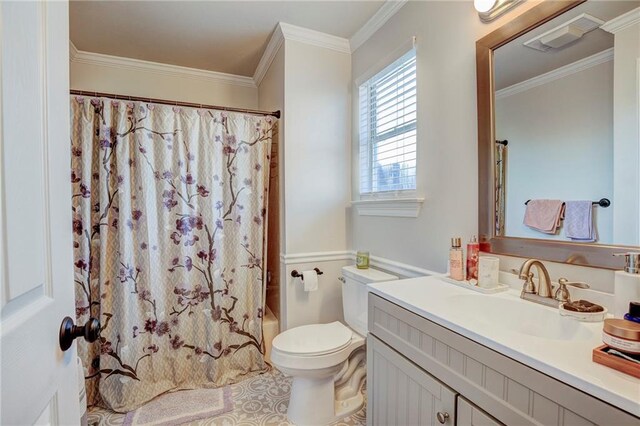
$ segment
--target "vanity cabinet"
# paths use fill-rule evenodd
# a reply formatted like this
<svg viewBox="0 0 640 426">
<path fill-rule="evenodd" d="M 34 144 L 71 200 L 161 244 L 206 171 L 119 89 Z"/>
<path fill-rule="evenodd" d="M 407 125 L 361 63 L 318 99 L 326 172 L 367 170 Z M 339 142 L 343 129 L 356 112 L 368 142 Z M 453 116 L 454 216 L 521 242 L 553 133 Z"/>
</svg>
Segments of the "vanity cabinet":
<svg viewBox="0 0 640 426">
<path fill-rule="evenodd" d="M 368 408 L 367 419 L 368 425 L 502 425 L 640 425 L 640 419 L 587 394 L 422 317 L 370 292 L 369 297 L 369 323 L 367 375 Z"/>
<path fill-rule="evenodd" d="M 426 425 L 433 426 L 444 424 L 463 426 L 498 426 L 502 425 L 473 404 L 420 368 L 375 337 L 370 336 L 368 343 L 368 362 L 370 366 L 369 377 L 374 379 L 368 381 L 369 400 L 367 418 L 369 424 L 384 425 Z"/>
<path fill-rule="evenodd" d="M 372 373 L 375 380 L 367 382 L 368 392 L 368 400 L 375 402 L 368 404 L 367 419 L 373 419 L 371 424 L 384 425 L 440 425 L 438 418 L 446 424 L 455 424 L 456 393 L 376 338 L 372 336 L 367 342 L 368 378 Z"/>
<path fill-rule="evenodd" d="M 490 416 L 466 399 L 464 397 L 458 396 L 457 414 L 457 426 L 502 426 L 504 425 Z"/>
</svg>

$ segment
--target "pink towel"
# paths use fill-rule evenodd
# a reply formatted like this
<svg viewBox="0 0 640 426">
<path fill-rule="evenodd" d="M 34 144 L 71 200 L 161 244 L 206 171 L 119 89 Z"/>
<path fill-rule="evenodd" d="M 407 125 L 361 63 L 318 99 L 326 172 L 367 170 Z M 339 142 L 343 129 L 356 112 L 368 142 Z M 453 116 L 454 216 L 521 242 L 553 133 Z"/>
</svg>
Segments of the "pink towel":
<svg viewBox="0 0 640 426">
<path fill-rule="evenodd" d="M 537 200 L 530 200 L 527 204 L 523 223 L 528 226 L 538 231 L 549 234 L 555 234 L 560 225 L 564 215 L 565 203 L 561 200 L 557 200 L 539 199 Z"/>
</svg>

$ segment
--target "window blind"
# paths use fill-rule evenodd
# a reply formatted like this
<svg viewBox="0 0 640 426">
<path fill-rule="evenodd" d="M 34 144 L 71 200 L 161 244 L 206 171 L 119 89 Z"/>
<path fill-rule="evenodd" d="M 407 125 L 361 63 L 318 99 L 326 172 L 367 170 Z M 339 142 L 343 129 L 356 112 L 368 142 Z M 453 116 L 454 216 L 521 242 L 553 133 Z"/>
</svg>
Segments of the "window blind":
<svg viewBox="0 0 640 426">
<path fill-rule="evenodd" d="M 360 194 L 365 196 L 377 193 L 392 192 L 416 189 L 416 106 L 417 102 L 416 77 L 416 57 L 414 48 L 359 86 L 359 134 Z"/>
</svg>

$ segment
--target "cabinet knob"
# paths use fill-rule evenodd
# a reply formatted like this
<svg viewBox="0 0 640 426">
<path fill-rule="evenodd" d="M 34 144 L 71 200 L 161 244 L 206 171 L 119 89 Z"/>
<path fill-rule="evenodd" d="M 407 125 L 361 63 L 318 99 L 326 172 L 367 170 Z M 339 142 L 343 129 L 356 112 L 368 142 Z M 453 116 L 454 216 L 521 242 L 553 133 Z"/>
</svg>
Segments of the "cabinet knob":
<svg viewBox="0 0 640 426">
<path fill-rule="evenodd" d="M 437 419 L 440 424 L 445 424 L 448 420 L 450 417 L 450 415 L 446 412 L 437 412 L 437 416 L 436 414 Z"/>
</svg>

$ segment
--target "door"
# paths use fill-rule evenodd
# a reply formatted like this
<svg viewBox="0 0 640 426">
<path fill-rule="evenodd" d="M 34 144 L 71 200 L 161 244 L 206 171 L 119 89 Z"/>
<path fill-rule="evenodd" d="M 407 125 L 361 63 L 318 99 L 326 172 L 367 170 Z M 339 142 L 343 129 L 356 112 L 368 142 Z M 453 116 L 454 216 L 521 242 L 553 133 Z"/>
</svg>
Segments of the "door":
<svg viewBox="0 0 640 426">
<path fill-rule="evenodd" d="M 0 2 L 0 250 L 0 378 L 1 400 L 0 425 L 55 424 L 70 425 L 79 424 L 78 382 L 75 344 L 66 352 L 60 351 L 58 338 L 62 317 L 74 315 L 74 288 L 72 256 L 69 120 L 68 7 L 67 2 Z"/>
<path fill-rule="evenodd" d="M 368 393 L 367 420 L 367 425 L 394 425 L 399 426 L 412 425 L 427 425 L 431 426 L 446 425 L 452 426 L 456 424 L 455 411 L 456 393 L 369 333 L 367 340 L 367 389 Z"/>
</svg>

